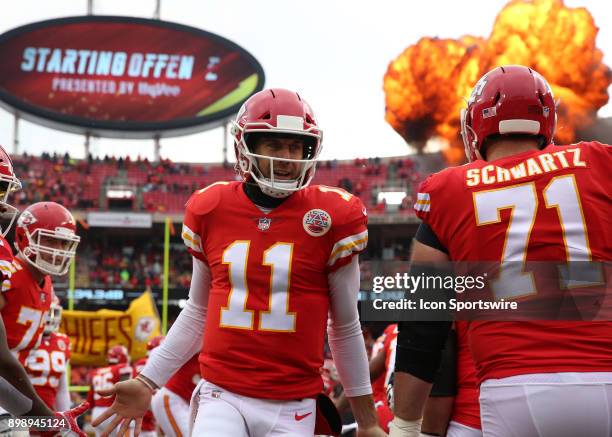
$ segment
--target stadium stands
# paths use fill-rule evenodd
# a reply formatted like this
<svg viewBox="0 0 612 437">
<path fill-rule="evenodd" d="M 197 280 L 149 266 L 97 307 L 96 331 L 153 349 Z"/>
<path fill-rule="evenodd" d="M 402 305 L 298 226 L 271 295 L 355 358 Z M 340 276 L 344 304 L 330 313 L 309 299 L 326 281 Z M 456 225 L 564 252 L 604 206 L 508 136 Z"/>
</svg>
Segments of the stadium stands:
<svg viewBox="0 0 612 437">
<path fill-rule="evenodd" d="M 168 160 L 152 163 L 145 159 L 133 161 L 129 159 L 106 157 L 102 159 L 74 160 L 68 155 L 45 155 L 38 157 L 25 155 L 15 158 L 14 166 L 24 185 L 24 189 L 16 195 L 17 204 L 22 207 L 41 200 L 50 200 L 58 202 L 73 210 L 109 210 L 105 191 L 114 187 L 132 187 L 135 197 L 129 208 L 138 211 L 161 212 L 181 212 L 187 199 L 194 190 L 220 180 L 234 180 L 236 176 L 231 164 L 194 164 L 174 163 Z M 341 187 L 360 197 L 373 214 L 389 212 L 377 198 L 378 192 L 386 187 L 398 188 L 407 192 L 407 197 L 398 210 L 411 213 L 413 191 L 421 177 L 416 160 L 408 157 L 381 159 L 358 159 L 351 161 L 322 161 L 318 166 L 313 183 Z"/>
</svg>

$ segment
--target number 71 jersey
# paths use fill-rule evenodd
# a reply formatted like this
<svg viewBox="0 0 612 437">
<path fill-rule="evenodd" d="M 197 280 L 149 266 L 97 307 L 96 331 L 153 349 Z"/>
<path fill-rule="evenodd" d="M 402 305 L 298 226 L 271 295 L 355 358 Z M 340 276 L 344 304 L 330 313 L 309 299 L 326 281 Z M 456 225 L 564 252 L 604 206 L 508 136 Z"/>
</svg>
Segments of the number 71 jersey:
<svg viewBox="0 0 612 437">
<path fill-rule="evenodd" d="M 246 196 L 242 182 L 219 182 L 196 192 L 187 203 L 182 236 L 191 254 L 209 266 L 212 277 L 203 347 L 199 359 L 203 378 L 236 393 L 252 397 L 284 400 L 314 396 L 323 389 L 319 370 L 323 363 L 323 351 L 330 299 L 328 275 L 349 262 L 353 255 L 365 249 L 367 242 L 367 217 L 365 208 L 359 199 L 340 189 L 322 186 L 311 186 L 296 192 L 266 215 Z"/>
<path fill-rule="evenodd" d="M 450 168 L 431 176 L 421 185 L 415 207 L 418 216 L 428 224 L 448 252 L 452 261 L 501 261 L 500 274 L 488 284 L 497 299 L 517 299 L 531 295 L 553 299 L 557 303 L 564 287 L 560 278 L 558 287 L 541 287 L 531 262 L 553 261 L 555 284 L 560 271 L 557 266 L 565 262 L 608 261 L 612 260 L 612 181 L 609 175 L 612 164 L 612 147 L 597 142 L 562 146 L 550 145 L 541 150 L 528 151 L 489 162 L 479 160 L 463 166 Z M 519 322 L 470 321 L 469 336 L 471 351 L 481 380 L 536 373 L 571 372 L 598 372 L 612 370 L 612 326 L 610 322 L 556 321 L 534 321 Z M 577 294 L 578 287 L 571 290 L 574 298 L 587 299 L 588 288 Z M 604 279 L 603 275 L 593 275 L 597 283 Z M 611 296 L 595 296 L 604 303 Z M 595 311 L 596 306 L 580 308 Z"/>
</svg>

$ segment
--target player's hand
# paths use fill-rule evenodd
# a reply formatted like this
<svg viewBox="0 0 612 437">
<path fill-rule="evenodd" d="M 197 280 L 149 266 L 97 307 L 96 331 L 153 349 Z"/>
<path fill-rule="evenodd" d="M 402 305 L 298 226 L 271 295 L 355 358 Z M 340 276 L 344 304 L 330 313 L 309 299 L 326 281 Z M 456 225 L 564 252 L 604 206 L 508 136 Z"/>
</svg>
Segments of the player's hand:
<svg viewBox="0 0 612 437">
<path fill-rule="evenodd" d="M 357 437 L 388 437 L 387 433 L 385 433 L 383 429 L 378 426 L 375 426 L 366 428 L 358 427 L 357 430 Z"/>
<path fill-rule="evenodd" d="M 69 435 L 75 435 L 79 437 L 87 437 L 87 434 L 82 431 L 79 427 L 76 420 L 77 417 L 89 410 L 90 406 L 89 402 L 84 402 L 76 407 L 66 411 L 62 412 L 56 412 L 54 416 L 55 419 L 59 419 L 67 422 L 68 428 L 62 428 L 62 430 L 66 429 L 72 433 Z M 49 437 L 57 435 L 58 431 L 45 431 L 38 433 L 43 437 Z M 63 436 L 63 431 L 58 432 Z"/>
<path fill-rule="evenodd" d="M 128 429 L 131 422 L 135 420 L 134 436 L 138 436 L 141 430 L 142 418 L 150 406 L 152 395 L 152 391 L 141 382 L 135 379 L 132 379 L 115 384 L 112 388 L 106 390 L 99 390 L 97 393 L 103 396 L 116 396 L 113 404 L 92 422 L 92 426 L 98 426 L 107 419 L 114 415 L 115 416 L 108 426 L 102 432 L 98 437 L 108 437 L 112 431 L 121 425 L 117 435 L 124 435 Z"/>
</svg>

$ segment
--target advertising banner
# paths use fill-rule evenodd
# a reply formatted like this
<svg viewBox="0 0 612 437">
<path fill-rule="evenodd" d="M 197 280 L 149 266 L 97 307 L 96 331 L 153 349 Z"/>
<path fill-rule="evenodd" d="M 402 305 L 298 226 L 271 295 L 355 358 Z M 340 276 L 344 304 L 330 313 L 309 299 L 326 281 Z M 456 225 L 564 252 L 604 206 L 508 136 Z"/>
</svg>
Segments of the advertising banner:
<svg viewBox="0 0 612 437">
<path fill-rule="evenodd" d="M 185 134 L 213 127 L 237 112 L 241 105 L 249 96 L 263 88 L 264 74 L 261 66 L 253 56 L 240 46 L 220 36 L 195 28 L 165 21 L 128 17 L 98 16 L 82 16 L 42 21 L 17 28 L 0 35 L 0 103 L 6 108 L 29 120 L 67 131 L 113 137 L 144 138 Z"/>
</svg>

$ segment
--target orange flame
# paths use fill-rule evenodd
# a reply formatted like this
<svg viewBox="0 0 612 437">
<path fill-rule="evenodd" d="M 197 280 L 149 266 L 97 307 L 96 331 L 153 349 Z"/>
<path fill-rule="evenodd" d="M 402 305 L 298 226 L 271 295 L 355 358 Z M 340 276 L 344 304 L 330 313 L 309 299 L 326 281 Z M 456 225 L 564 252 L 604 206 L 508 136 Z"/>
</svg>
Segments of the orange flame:
<svg viewBox="0 0 612 437">
<path fill-rule="evenodd" d="M 463 148 L 459 134 L 459 113 L 478 78 L 498 65 L 519 64 L 530 66 L 547 78 L 553 90 L 556 99 L 560 99 L 559 116 L 556 141 L 562 143 L 574 142 L 576 127 L 583 128 L 592 122 L 597 110 L 608 102 L 607 88 L 612 82 L 612 72 L 602 61 L 603 53 L 594 45 L 598 30 L 590 13 L 584 8 L 568 8 L 559 0 L 512 0 L 499 12 L 489 39 L 465 36 L 458 40 L 448 39 L 423 38 L 408 48 L 390 63 L 384 78 L 384 88 L 386 96 L 386 120 L 410 144 L 420 150 L 431 137 L 442 137 L 450 146 L 444 151 L 448 161 L 457 162 L 463 159 Z"/>
</svg>

